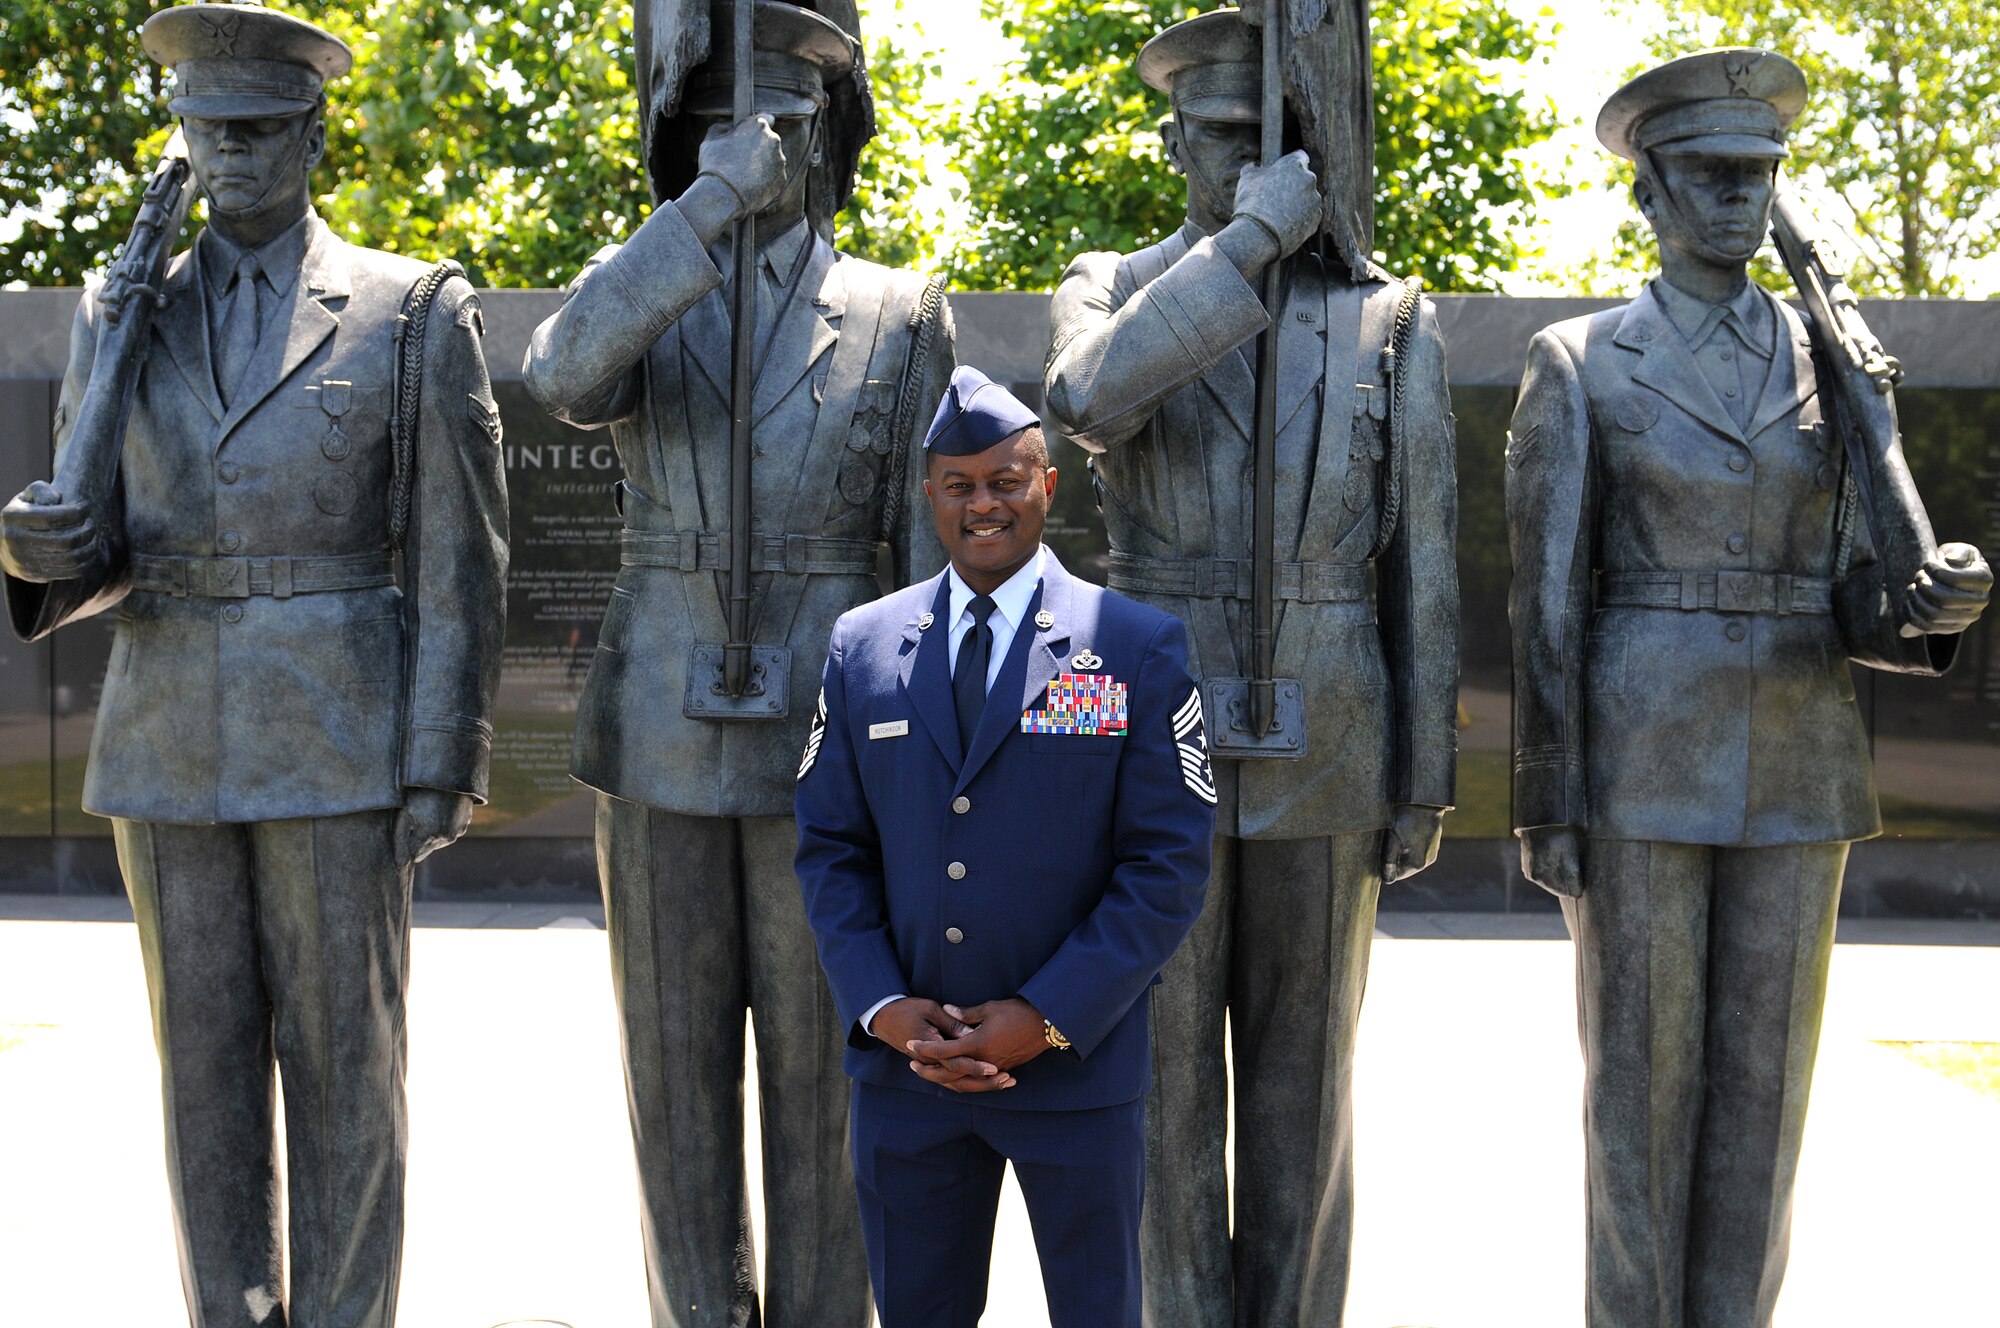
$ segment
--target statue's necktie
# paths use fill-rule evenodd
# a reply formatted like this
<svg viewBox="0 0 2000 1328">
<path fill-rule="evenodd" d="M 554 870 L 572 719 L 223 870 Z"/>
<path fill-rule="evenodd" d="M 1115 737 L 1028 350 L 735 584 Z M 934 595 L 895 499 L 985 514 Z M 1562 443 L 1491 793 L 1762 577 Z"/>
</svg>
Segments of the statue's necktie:
<svg viewBox="0 0 2000 1328">
<path fill-rule="evenodd" d="M 255 351 L 261 328 L 260 278 L 262 271 L 261 262 L 254 253 L 245 252 L 239 259 L 225 291 L 216 344 L 215 372 L 218 391 L 226 409 L 235 398 L 242 378 Z"/>
<path fill-rule="evenodd" d="M 997 606 L 991 597 L 983 594 L 975 597 L 969 605 L 974 621 L 961 643 L 953 678 L 953 688 L 962 753 L 968 753 L 985 704 L 993 635 L 987 620 Z"/>
</svg>

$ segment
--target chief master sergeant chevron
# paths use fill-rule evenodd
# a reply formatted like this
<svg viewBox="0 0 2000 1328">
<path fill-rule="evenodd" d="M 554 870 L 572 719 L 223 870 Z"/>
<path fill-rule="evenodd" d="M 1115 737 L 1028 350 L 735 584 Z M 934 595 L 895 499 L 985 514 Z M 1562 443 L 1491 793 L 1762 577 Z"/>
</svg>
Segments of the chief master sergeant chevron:
<svg viewBox="0 0 2000 1328">
<path fill-rule="evenodd" d="M 1056 481 L 1036 415 L 974 369 L 958 369 L 927 437 L 927 495 L 951 566 L 942 574 L 842 616 L 832 634 L 819 709 L 797 777 L 798 872 L 823 966 L 848 1037 L 853 1157 L 873 1288 L 884 1328 L 974 1328 L 984 1306 L 996 1206 L 1006 1162 L 1012 1161 L 1036 1232 L 1053 1328 L 1139 1328 L 1139 1227 L 1144 1175 L 1144 1096 L 1150 1083 L 1149 987 L 1199 915 L 1208 875 L 1215 795 L 1200 707 L 1179 619 L 1071 577 L 1039 539 Z"/>
</svg>

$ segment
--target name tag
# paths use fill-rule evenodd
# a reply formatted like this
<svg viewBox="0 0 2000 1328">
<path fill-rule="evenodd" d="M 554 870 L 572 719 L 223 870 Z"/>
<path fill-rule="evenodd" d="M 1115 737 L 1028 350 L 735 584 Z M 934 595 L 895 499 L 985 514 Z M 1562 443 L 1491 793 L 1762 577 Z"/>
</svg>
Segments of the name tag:
<svg viewBox="0 0 2000 1328">
<path fill-rule="evenodd" d="M 906 736 L 911 729 L 908 720 L 871 724 L 868 735 L 871 740 Z"/>
</svg>

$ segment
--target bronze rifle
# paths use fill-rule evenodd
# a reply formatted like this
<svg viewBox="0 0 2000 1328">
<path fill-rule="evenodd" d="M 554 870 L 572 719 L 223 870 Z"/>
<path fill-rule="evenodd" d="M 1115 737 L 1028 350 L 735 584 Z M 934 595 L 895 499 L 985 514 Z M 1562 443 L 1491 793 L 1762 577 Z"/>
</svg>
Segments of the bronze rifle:
<svg viewBox="0 0 2000 1328">
<path fill-rule="evenodd" d="M 75 423 L 53 479 L 54 502 L 76 504 L 101 514 L 115 489 L 125 433 L 131 415 L 154 312 L 162 303 L 165 272 L 193 201 L 195 186 L 181 130 L 175 130 L 145 190 L 133 229 L 109 271 L 97 299 L 104 318 L 87 384 L 79 403 Z"/>
<path fill-rule="evenodd" d="M 1905 458 L 1892 388 L 1904 378 L 1901 364 L 1889 354 L 1864 321 L 1829 234 L 1794 191 L 1780 189 L 1773 210 L 1773 237 L 1805 307 L 1824 407 L 1844 447 L 1862 511 L 1883 569 L 1890 601 L 1907 617 L 1906 596 L 1925 566 L 1939 556 L 1936 538 Z M 1905 623 L 1902 634 L 1913 637 L 1918 630 Z"/>
</svg>

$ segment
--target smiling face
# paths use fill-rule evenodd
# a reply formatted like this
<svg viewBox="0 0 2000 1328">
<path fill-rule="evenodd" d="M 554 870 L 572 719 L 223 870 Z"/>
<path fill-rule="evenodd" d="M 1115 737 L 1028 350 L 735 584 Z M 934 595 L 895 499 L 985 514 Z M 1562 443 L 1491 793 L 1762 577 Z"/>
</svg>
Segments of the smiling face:
<svg viewBox="0 0 2000 1328">
<path fill-rule="evenodd" d="M 1653 153 L 1639 171 L 1634 188 L 1635 200 L 1665 248 L 1688 260 L 1712 268 L 1742 267 L 1757 253 L 1769 231 L 1778 162 L 1769 157 Z"/>
<path fill-rule="evenodd" d="M 1057 480 L 1057 472 L 1048 465 L 1046 444 L 1040 428 L 1030 428 L 971 456 L 934 456 L 929 459 L 925 490 L 931 501 L 937 534 L 962 579 L 978 593 L 991 593 L 1028 562 L 1038 550 Z"/>
<path fill-rule="evenodd" d="M 318 112 L 250 119 L 211 119 L 187 115 L 182 121 L 192 171 L 210 205 L 210 223 L 251 245 L 282 231 L 303 216 L 310 205 L 310 173 L 323 156 L 325 135 Z"/>
</svg>

